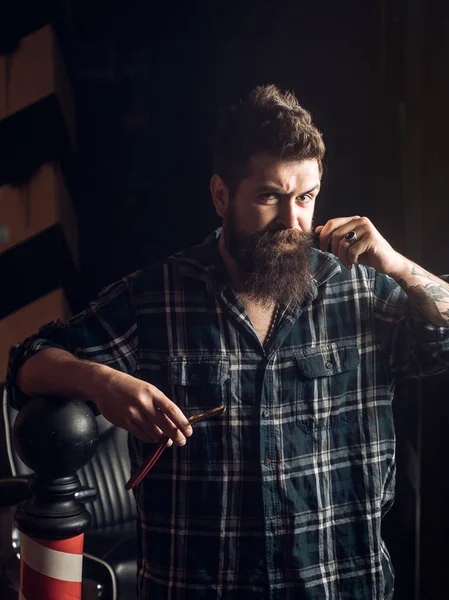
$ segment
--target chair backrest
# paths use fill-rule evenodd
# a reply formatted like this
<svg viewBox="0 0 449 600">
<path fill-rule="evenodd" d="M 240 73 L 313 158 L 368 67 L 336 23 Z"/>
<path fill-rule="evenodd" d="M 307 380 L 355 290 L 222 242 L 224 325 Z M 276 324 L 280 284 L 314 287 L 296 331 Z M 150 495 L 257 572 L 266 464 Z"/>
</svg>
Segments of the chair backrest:
<svg viewBox="0 0 449 600">
<path fill-rule="evenodd" d="M 99 439 L 96 451 L 90 462 L 77 472 L 82 486 L 88 488 L 94 488 L 97 493 L 96 498 L 88 503 L 88 509 L 92 516 L 92 522 L 90 530 L 100 530 L 113 526 L 131 522 L 136 519 L 136 510 L 134 498 L 132 492 L 125 490 L 125 484 L 129 476 L 129 462 L 127 444 L 127 432 L 109 423 L 103 416 L 99 415 L 97 419 L 99 430 Z M 2 417 L 3 423 L 1 444 L 3 448 L 0 476 L 23 476 L 31 473 L 30 469 L 21 461 L 14 448 L 12 440 L 12 429 L 18 412 L 8 404 L 8 393 L 4 387 L 2 405 Z"/>
</svg>

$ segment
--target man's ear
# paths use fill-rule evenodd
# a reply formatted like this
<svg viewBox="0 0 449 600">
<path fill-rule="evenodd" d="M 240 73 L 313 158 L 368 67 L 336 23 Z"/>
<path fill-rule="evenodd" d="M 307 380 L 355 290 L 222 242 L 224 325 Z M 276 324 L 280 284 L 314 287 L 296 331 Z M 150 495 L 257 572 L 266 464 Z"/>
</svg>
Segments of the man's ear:
<svg viewBox="0 0 449 600">
<path fill-rule="evenodd" d="M 229 200 L 228 190 L 221 177 L 215 174 L 211 179 L 210 183 L 210 187 L 212 198 L 213 203 L 215 207 L 217 213 L 221 218 L 225 215 Z"/>
</svg>

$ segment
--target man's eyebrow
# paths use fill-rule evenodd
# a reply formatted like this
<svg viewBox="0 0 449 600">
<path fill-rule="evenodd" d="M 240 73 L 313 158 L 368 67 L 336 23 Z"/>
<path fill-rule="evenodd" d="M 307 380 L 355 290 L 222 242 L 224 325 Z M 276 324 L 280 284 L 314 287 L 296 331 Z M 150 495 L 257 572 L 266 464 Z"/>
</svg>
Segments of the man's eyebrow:
<svg viewBox="0 0 449 600">
<path fill-rule="evenodd" d="M 270 184 L 266 184 L 259 187 L 256 191 L 256 193 L 268 193 L 266 192 L 274 193 L 278 195 L 287 195 L 287 193 L 281 188 L 275 185 Z M 320 188 L 320 184 L 318 184 L 311 189 L 300 194 L 297 195 L 302 196 L 312 193 L 316 191 Z"/>
</svg>

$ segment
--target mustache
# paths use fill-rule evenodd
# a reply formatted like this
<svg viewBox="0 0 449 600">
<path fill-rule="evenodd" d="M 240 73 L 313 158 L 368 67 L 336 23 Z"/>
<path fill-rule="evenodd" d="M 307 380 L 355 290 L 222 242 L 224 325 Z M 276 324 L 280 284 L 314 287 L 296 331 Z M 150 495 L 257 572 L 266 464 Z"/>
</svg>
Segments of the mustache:
<svg viewBox="0 0 449 600">
<path fill-rule="evenodd" d="M 257 233 L 252 236 L 254 242 L 259 242 L 261 243 L 266 242 L 275 245 L 281 243 L 295 244 L 297 245 L 312 244 L 313 240 L 313 232 L 306 232 L 295 229 L 276 229 L 274 230 L 267 230 Z"/>
</svg>

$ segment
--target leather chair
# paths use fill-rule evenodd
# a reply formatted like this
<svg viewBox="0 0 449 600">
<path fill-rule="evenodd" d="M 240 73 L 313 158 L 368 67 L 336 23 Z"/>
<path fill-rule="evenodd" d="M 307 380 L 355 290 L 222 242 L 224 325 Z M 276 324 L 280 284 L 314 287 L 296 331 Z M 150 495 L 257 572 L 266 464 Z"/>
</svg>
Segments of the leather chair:
<svg viewBox="0 0 449 600">
<path fill-rule="evenodd" d="M 100 434 L 96 451 L 89 463 L 78 472 L 81 488 L 76 497 L 85 503 L 92 517 L 91 527 L 85 533 L 83 568 L 83 600 L 93 600 L 99 598 L 106 600 L 130 600 L 136 597 L 137 553 L 136 507 L 132 493 L 125 490 L 125 483 L 129 476 L 129 463 L 127 445 L 127 432 L 112 425 L 100 415 L 97 419 Z M 0 478 L 25 480 L 31 472 L 15 452 L 12 441 L 12 428 L 18 412 L 9 405 L 6 389 L 3 389 L 2 416 L 2 431 L 0 435 Z M 14 556 L 19 555 L 20 544 L 18 531 L 11 525 L 9 529 L 11 536 L 9 541 Z M 7 565 L 9 585 L 18 584 L 18 562 L 13 567 L 9 556 Z M 0 528 L 2 535 L 6 535 L 4 522 Z M 11 581 L 17 576 L 17 582 Z"/>
</svg>

